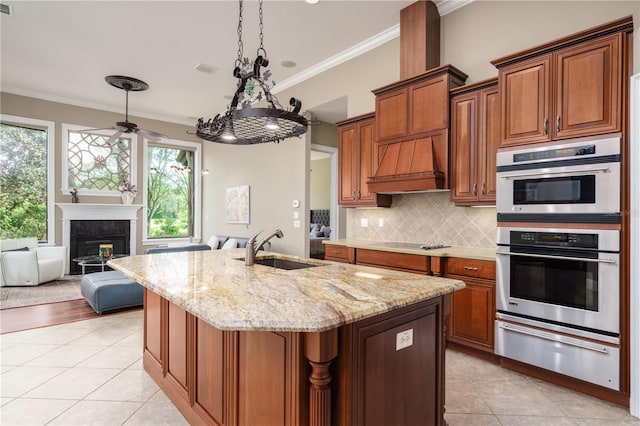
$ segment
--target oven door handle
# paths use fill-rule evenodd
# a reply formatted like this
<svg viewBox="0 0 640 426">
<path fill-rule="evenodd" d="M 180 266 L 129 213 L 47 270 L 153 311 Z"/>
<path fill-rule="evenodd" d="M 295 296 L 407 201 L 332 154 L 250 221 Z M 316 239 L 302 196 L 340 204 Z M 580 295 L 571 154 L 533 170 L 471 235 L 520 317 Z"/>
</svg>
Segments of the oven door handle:
<svg viewBox="0 0 640 426">
<path fill-rule="evenodd" d="M 497 255 L 514 256 L 530 257 L 560 260 L 581 261 L 593 263 L 597 263 L 618 264 L 617 260 L 613 259 L 596 259 L 575 257 L 561 256 L 546 255 L 526 253 L 504 252 L 496 252 Z"/>
<path fill-rule="evenodd" d="M 530 336 L 558 343 L 564 344 L 598 352 L 605 354 L 609 354 L 609 350 L 607 347 L 600 345 L 585 343 L 580 343 L 564 338 L 561 336 L 555 336 L 553 337 L 546 334 L 537 333 L 532 331 L 525 330 L 518 327 L 512 326 L 508 324 L 499 324 L 499 327 L 505 330 Z"/>
<path fill-rule="evenodd" d="M 611 167 L 602 167 L 600 168 L 594 168 L 584 169 L 573 171 L 552 171 L 541 173 L 533 173 L 511 174 L 506 174 L 498 173 L 499 177 L 503 179 L 509 179 L 527 177 L 536 177 L 540 178 L 552 175 L 559 175 L 566 174 L 574 176 L 578 175 L 582 175 L 595 172 L 596 173 L 607 173 L 611 171 Z"/>
</svg>

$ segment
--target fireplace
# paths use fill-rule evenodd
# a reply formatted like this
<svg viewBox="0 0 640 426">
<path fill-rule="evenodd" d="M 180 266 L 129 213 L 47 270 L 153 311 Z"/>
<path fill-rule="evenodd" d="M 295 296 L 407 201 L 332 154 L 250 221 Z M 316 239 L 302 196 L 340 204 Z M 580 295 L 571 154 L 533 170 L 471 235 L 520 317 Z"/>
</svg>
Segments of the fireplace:
<svg viewBox="0 0 640 426">
<path fill-rule="evenodd" d="M 135 255 L 137 250 L 138 241 L 137 218 L 141 205 L 78 203 L 55 203 L 62 211 L 62 243 L 67 249 L 66 273 L 81 273 L 81 268 L 72 259 L 80 256 L 96 254 L 100 243 L 108 243 L 113 244 L 113 253 Z M 70 236 L 74 227 L 74 237 Z M 95 270 L 89 269 L 87 270 L 95 273 Z"/>
<path fill-rule="evenodd" d="M 130 220 L 72 220 L 70 224 L 70 259 L 83 256 L 96 255 L 98 254 L 100 244 L 108 243 L 113 245 L 113 254 L 130 254 Z M 80 274 L 82 270 L 81 266 L 75 262 L 71 262 L 70 267 L 70 274 Z"/>
</svg>

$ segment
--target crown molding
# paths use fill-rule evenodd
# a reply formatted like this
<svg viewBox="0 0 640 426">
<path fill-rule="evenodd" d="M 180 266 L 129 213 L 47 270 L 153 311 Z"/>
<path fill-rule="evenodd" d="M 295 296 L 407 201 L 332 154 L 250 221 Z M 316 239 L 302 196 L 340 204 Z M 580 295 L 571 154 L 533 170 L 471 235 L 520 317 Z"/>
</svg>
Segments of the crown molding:
<svg viewBox="0 0 640 426">
<path fill-rule="evenodd" d="M 275 94 L 301 83 L 306 80 L 354 58 L 380 46 L 400 36 L 400 25 L 397 24 L 329 58 L 291 77 L 280 82 L 270 91 Z"/>
<path fill-rule="evenodd" d="M 1 91 L 5 93 L 34 98 L 81 107 L 88 108 L 120 114 L 124 113 L 123 109 L 96 103 L 82 101 L 77 99 L 43 93 L 35 91 L 9 87 L 2 87 Z M 193 127 L 194 122 L 186 120 L 180 120 L 173 117 L 157 115 L 134 111 L 130 110 L 128 115 L 137 117 L 150 119 Z"/>
<path fill-rule="evenodd" d="M 474 0 L 442 0 L 437 3 L 438 13 L 443 16 L 465 6 L 471 3 Z"/>
</svg>

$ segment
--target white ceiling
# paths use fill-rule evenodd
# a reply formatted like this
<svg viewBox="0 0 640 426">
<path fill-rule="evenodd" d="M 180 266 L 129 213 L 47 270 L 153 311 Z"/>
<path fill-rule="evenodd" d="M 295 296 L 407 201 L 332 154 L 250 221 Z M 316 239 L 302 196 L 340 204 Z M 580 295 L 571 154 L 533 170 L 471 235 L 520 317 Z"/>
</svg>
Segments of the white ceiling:
<svg viewBox="0 0 640 426">
<path fill-rule="evenodd" d="M 229 101 L 223 97 L 232 95 L 237 81 L 232 75 L 237 48 L 238 1 L 229 1 L 1 1 L 11 6 L 12 16 L 1 16 L 1 91 L 117 112 L 124 114 L 125 93 L 107 84 L 103 77 L 113 74 L 131 76 L 146 81 L 151 86 L 148 91 L 130 93 L 129 114 L 184 124 L 194 124 L 197 117 L 207 117 L 224 111 Z M 414 1 L 337 1 L 321 0 L 317 5 L 309 5 L 302 0 L 288 1 L 264 0 L 264 45 L 271 63 L 269 67 L 277 84 L 275 90 L 299 81 L 324 61 L 382 33 L 382 39 L 397 30 L 399 11 Z M 244 56 L 254 59 L 258 45 L 258 1 L 244 1 Z M 470 0 L 436 0 L 442 13 L 465 4 Z M 210 75 L 193 70 L 198 63 L 216 67 Z M 319 111 L 320 118 L 331 117 L 331 107 Z M 297 64 L 293 69 L 280 66 L 282 61 L 293 61 Z"/>
</svg>

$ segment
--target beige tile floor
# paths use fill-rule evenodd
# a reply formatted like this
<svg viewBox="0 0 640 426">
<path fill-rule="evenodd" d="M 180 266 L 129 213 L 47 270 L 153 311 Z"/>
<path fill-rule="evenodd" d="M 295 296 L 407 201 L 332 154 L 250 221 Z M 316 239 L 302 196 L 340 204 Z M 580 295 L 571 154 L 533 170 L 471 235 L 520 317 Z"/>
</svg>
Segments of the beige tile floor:
<svg viewBox="0 0 640 426">
<path fill-rule="evenodd" d="M 187 425 L 186 421 L 142 368 L 141 354 L 142 330 L 142 311 L 134 311 L 61 325 L 8 334 L 0 335 L 0 425 Z M 479 359 L 456 352 L 447 351 L 446 418 L 450 426 L 469 425 L 640 425 L 640 420 L 630 416 L 624 408 L 516 373 Z"/>
<path fill-rule="evenodd" d="M 505 369 L 489 362 L 457 352 L 449 350 L 446 356 L 446 411 L 445 418 L 450 426 L 469 425 L 550 425 L 599 425 L 603 426 L 630 425 L 640 426 L 640 419 L 631 416 L 626 408 Z"/>
</svg>

